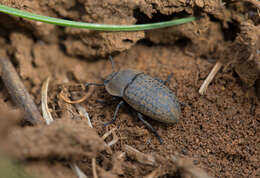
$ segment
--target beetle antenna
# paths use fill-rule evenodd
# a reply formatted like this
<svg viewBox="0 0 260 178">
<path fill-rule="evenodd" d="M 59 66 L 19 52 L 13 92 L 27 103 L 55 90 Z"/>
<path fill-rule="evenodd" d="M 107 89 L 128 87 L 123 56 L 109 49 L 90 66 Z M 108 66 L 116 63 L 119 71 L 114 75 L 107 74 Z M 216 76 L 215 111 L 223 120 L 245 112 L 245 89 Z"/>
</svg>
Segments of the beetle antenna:
<svg viewBox="0 0 260 178">
<path fill-rule="evenodd" d="M 111 55 L 109 55 L 109 60 L 111 61 L 112 67 L 113 72 L 115 72 L 115 65 L 113 59 Z"/>
</svg>

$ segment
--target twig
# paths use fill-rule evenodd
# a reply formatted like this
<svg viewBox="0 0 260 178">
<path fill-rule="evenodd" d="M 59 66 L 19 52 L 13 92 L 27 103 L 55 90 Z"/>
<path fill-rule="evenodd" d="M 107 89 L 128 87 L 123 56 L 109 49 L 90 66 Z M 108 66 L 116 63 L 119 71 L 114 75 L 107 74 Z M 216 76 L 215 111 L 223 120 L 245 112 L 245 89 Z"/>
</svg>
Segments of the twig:
<svg viewBox="0 0 260 178">
<path fill-rule="evenodd" d="M 116 128 L 114 128 L 110 130 L 103 135 L 102 138 L 104 141 L 109 135 L 113 134 L 113 140 L 112 140 L 108 143 L 107 144 L 108 147 L 110 147 L 118 142 L 119 139 L 115 132 Z"/>
<path fill-rule="evenodd" d="M 93 176 L 94 178 L 98 178 L 96 168 L 96 158 L 92 158 L 92 170 Z"/>
<path fill-rule="evenodd" d="M 109 135 L 113 134 L 111 133 L 113 132 L 117 129 L 115 128 L 114 128 L 110 130 L 103 135 L 102 138 L 104 141 Z"/>
<path fill-rule="evenodd" d="M 113 136 L 113 140 L 111 141 L 107 144 L 108 146 L 109 147 L 110 147 L 118 142 L 119 139 L 115 132 L 114 131 L 112 132 Z"/>
<path fill-rule="evenodd" d="M 47 104 L 48 94 L 48 87 L 50 79 L 50 77 L 49 77 L 45 80 L 47 81 L 44 81 L 42 88 L 42 95 L 41 100 L 42 106 L 41 104 L 42 108 L 42 111 L 43 117 L 45 120 L 47 125 L 48 125 L 52 122 L 54 121 L 50 112 L 48 108 L 48 102 Z"/>
<path fill-rule="evenodd" d="M 94 90 L 93 86 L 92 88 L 91 86 L 89 90 L 87 93 L 88 94 L 86 94 L 81 98 L 77 100 L 71 100 L 65 96 L 64 96 L 62 92 L 59 93 L 61 94 L 59 94 L 62 99 L 66 102 L 71 104 L 75 104 L 80 103 L 84 101 L 89 97 L 90 97 Z"/>
<path fill-rule="evenodd" d="M 152 155 L 148 154 L 145 154 L 128 145 L 125 145 L 124 149 L 128 157 L 137 161 L 140 163 L 148 165 L 152 165 L 152 166 L 156 164 L 156 160 L 155 159 Z"/>
<path fill-rule="evenodd" d="M 222 65 L 218 60 L 208 76 L 207 77 L 205 81 L 203 83 L 199 90 L 199 92 L 202 96 L 204 94 L 208 86 L 215 76 L 222 66 Z"/>
<path fill-rule="evenodd" d="M 75 164 L 74 163 L 70 163 L 70 166 L 77 176 L 79 178 L 87 178 L 87 177 L 84 172 L 81 171 L 79 167 Z"/>
<path fill-rule="evenodd" d="M 90 119 L 89 115 L 85 108 L 79 104 L 75 104 L 76 109 L 78 110 L 79 114 L 85 117 L 86 119 L 87 117 L 89 127 L 93 128 L 93 126 Z"/>
<path fill-rule="evenodd" d="M 4 80 L 5 85 L 9 92 L 14 102 L 25 111 L 25 119 L 33 124 L 38 124 L 43 122 L 43 120 L 35 104 L 30 95 L 23 84 L 10 60 L 7 58 L 0 57 L 0 61 L 1 75 L 3 82 Z"/>
</svg>

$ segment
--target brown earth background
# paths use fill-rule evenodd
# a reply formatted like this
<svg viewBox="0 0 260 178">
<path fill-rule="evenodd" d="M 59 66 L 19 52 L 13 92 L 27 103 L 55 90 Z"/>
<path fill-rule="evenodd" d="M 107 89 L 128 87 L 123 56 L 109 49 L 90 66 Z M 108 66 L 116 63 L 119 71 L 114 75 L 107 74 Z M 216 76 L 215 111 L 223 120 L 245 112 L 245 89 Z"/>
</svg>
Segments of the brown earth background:
<svg viewBox="0 0 260 178">
<path fill-rule="evenodd" d="M 184 176 L 182 170 L 172 161 L 172 157 L 176 152 L 185 157 L 192 159 L 194 164 L 215 177 L 260 177 L 260 108 L 259 104 L 260 88 L 260 30 L 259 5 L 253 3 L 249 0 L 226 1 L 216 0 L 207 1 L 201 0 L 55 0 L 48 1 L 32 0 L 1 0 L 1 4 L 39 14 L 71 20 L 107 24 L 140 24 L 164 21 L 193 15 L 201 18 L 191 23 L 157 30 L 134 32 L 101 32 L 57 26 L 0 14 L 0 55 L 9 58 L 15 66 L 23 82 L 40 109 L 42 83 L 48 76 L 52 77 L 49 90 L 49 108 L 55 120 L 51 125 L 32 126 L 23 120 L 23 115 L 16 108 L 2 81 L 0 81 L 0 99 L 1 105 L 0 132 L 2 152 L 21 166 L 29 174 L 35 177 L 76 177 L 69 164 L 75 162 L 88 177 L 92 177 L 91 157 L 96 159 L 98 177 L 143 177 L 155 172 L 157 177 L 177 177 Z M 148 131 L 145 126 L 131 114 L 128 106 L 122 107 L 115 123 L 107 127 L 102 125 L 111 120 L 117 103 L 107 105 L 99 103 L 97 99 L 107 100 L 112 99 L 101 86 L 82 91 L 79 84 L 90 82 L 101 83 L 106 76 L 112 72 L 111 63 L 107 60 L 109 55 L 113 56 L 116 67 L 136 69 L 165 80 L 172 71 L 173 76 L 168 85 L 183 105 L 181 120 L 177 124 L 169 125 L 147 119 L 165 142 L 161 145 L 153 134 Z M 88 128 L 87 119 L 79 115 L 75 105 L 66 103 L 60 96 L 61 91 L 69 97 L 79 98 L 86 93 L 93 92 L 81 105 L 89 113 L 94 129 Z M 129 145 L 156 160 L 152 165 L 141 163 L 129 156 L 122 156 L 125 151 L 125 145 Z M 203 96 L 197 92 L 218 59 L 223 65 Z M 119 138 L 118 142 L 108 149 L 101 137 L 104 133 L 116 127 L 114 136 Z M 111 141 L 111 135 L 105 142 Z"/>
</svg>

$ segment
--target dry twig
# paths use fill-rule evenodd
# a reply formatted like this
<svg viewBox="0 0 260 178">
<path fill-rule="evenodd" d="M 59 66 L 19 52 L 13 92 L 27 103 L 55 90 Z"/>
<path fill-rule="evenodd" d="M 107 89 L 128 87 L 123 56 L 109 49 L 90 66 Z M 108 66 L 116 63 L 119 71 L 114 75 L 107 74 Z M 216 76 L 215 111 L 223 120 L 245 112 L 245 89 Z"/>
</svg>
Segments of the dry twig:
<svg viewBox="0 0 260 178">
<path fill-rule="evenodd" d="M 18 106 L 22 108 L 25 113 L 25 119 L 33 124 L 38 124 L 42 122 L 43 122 L 43 120 L 33 100 L 23 84 L 10 60 L 7 58 L 0 57 L 0 61 L 1 75 L 3 81 L 11 96 L 13 100 Z"/>
<path fill-rule="evenodd" d="M 41 95 L 42 111 L 43 117 L 45 120 L 47 125 L 48 125 L 52 122 L 54 121 L 50 112 L 48 108 L 48 100 L 47 102 L 48 96 L 48 89 L 50 78 L 49 76 L 44 82 L 42 86 L 42 97 Z"/>
<path fill-rule="evenodd" d="M 94 178 L 98 178 L 97 174 L 96 163 L 96 158 L 92 158 L 92 173 Z"/>
<path fill-rule="evenodd" d="M 83 102 L 88 98 L 90 97 L 94 90 L 94 88 L 92 87 L 90 87 L 88 92 L 81 98 L 77 100 L 71 100 L 64 95 L 63 92 L 60 92 L 59 96 L 63 99 L 66 103 L 75 104 Z"/>
<path fill-rule="evenodd" d="M 84 172 L 81 171 L 79 167 L 75 164 L 74 163 L 70 163 L 70 166 L 77 176 L 79 178 L 87 178 L 87 177 Z"/>
<path fill-rule="evenodd" d="M 148 154 L 145 154 L 128 145 L 125 145 L 124 149 L 127 155 L 128 156 L 132 159 L 136 160 L 140 163 L 148 165 L 152 165 L 152 166 L 156 164 L 156 160 L 155 159 L 152 155 Z"/>
<path fill-rule="evenodd" d="M 110 130 L 103 135 L 102 138 L 104 141 L 109 135 L 113 134 L 113 140 L 112 140 L 108 143 L 107 144 L 108 147 L 110 147 L 118 142 L 119 139 L 115 132 L 116 128 L 114 128 Z"/>
<path fill-rule="evenodd" d="M 113 136 L 113 140 L 108 143 L 107 146 L 110 147 L 118 142 L 119 139 L 115 132 L 112 132 Z"/>
<path fill-rule="evenodd" d="M 215 76 L 222 66 L 222 65 L 218 60 L 208 76 L 207 77 L 205 81 L 203 83 L 199 90 L 199 92 L 202 96 L 204 94 L 208 86 Z"/>
<path fill-rule="evenodd" d="M 89 127 L 93 128 L 93 126 L 90 119 L 89 115 L 85 108 L 79 104 L 75 104 L 77 111 L 78 109 L 79 114 L 86 118 L 87 118 Z"/>
<path fill-rule="evenodd" d="M 114 128 L 110 130 L 103 135 L 102 138 L 104 141 L 109 135 L 113 134 L 111 133 L 113 132 L 117 129 L 115 128 Z"/>
</svg>

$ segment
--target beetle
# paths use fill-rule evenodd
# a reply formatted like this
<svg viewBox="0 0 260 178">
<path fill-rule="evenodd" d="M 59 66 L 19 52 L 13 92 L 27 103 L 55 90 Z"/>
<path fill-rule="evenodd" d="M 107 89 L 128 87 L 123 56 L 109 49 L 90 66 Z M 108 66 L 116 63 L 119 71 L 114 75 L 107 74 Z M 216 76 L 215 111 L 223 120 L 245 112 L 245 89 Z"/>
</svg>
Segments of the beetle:
<svg viewBox="0 0 260 178">
<path fill-rule="evenodd" d="M 115 98 L 117 99 L 121 99 L 119 103 L 116 108 L 113 118 L 110 122 L 106 123 L 105 126 L 109 125 L 115 121 L 120 107 L 125 103 L 132 107 L 137 113 L 137 118 L 143 122 L 157 137 L 161 143 L 163 142 L 161 138 L 153 127 L 145 120 L 143 115 L 147 116 L 155 120 L 166 123 L 174 123 L 178 122 L 181 114 L 180 105 L 177 99 L 172 91 L 167 88 L 166 84 L 170 79 L 172 75 L 168 76 L 168 80 L 164 81 L 157 79 L 138 71 L 130 69 L 115 71 L 113 61 L 111 56 L 110 56 L 113 72 L 107 76 L 103 84 L 87 83 L 86 86 L 91 85 L 104 86 L 107 92 Z"/>
</svg>

